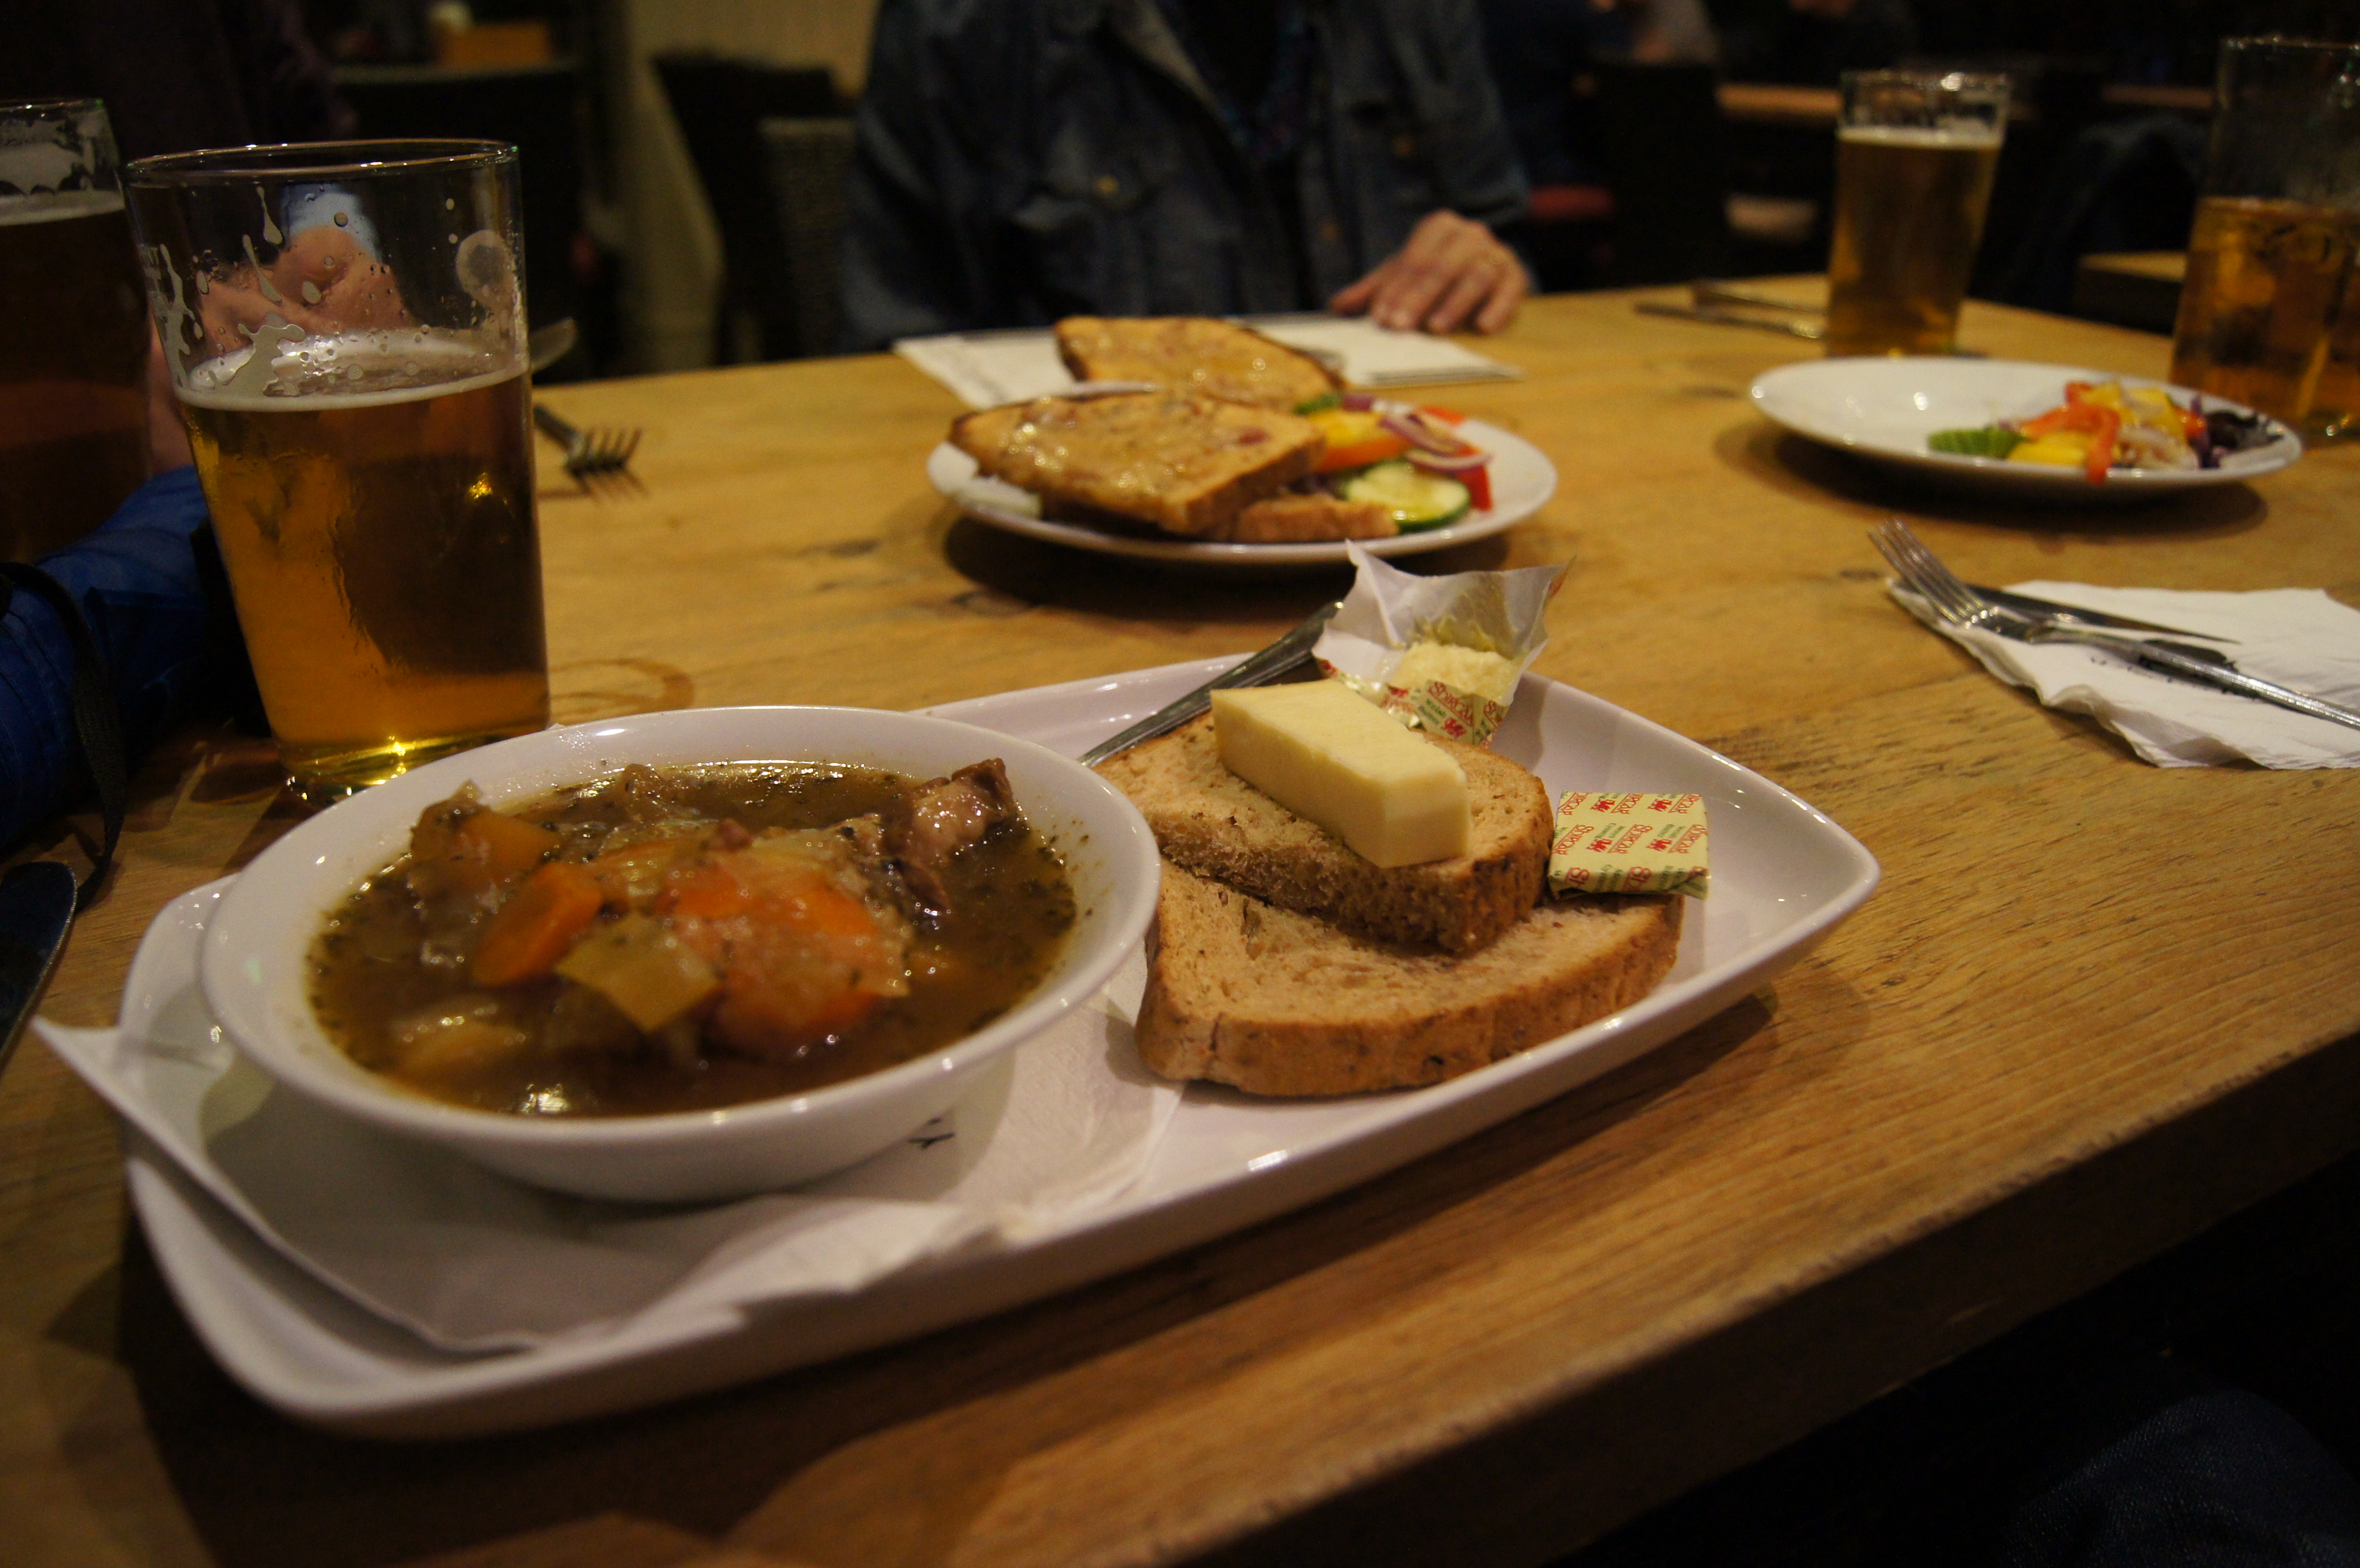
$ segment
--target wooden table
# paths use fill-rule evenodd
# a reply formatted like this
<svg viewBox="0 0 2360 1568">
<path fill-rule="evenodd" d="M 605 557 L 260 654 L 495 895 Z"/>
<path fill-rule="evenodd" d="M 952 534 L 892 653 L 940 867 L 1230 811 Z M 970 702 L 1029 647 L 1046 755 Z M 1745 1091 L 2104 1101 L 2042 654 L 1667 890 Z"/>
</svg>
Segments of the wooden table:
<svg viewBox="0 0 2360 1568">
<path fill-rule="evenodd" d="M 1767 335 L 1635 315 L 1621 294 L 1541 300 L 1492 349 L 1526 379 L 1449 395 L 1549 452 L 1565 483 L 1535 520 L 1434 567 L 1575 562 L 1541 668 L 1715 746 L 1800 791 L 1883 858 L 1883 890 L 1819 951 L 1744 1004 L 1605 1081 L 1311 1210 L 999 1319 L 669 1408 L 500 1441 L 410 1447 L 333 1440 L 285 1422 L 233 1388 L 193 1341 L 127 1218 L 109 1117 L 41 1046 L 27 1043 L 0 1086 L 0 1555 L 12 1564 L 1122 1564 L 1234 1549 L 1223 1561 L 1535 1562 L 1792 1438 L 2360 1146 L 2360 773 L 2154 769 L 2095 728 L 1999 684 L 1890 604 L 1864 530 L 1898 509 L 1965 575 L 2237 589 L 2360 583 L 2359 450 L 2322 450 L 2284 474 L 2148 510 L 2034 517 L 1908 492 L 1765 425 L 1743 399 L 1755 373 L 1810 351 Z M 881 356 L 550 389 L 569 419 L 644 425 L 636 489 L 542 489 L 552 652 L 565 717 L 678 704 L 812 700 L 905 707 L 1259 645 L 1339 585 L 1333 576 L 1253 582 L 1156 572 L 1017 540 L 951 517 L 919 470 L 956 405 L 905 365 Z M 72 1023 L 112 1019 L 131 945 L 165 899 L 242 863 L 287 825 L 251 746 L 185 746 L 147 769 L 116 884 L 76 931 L 47 1012 Z M 1988 353 L 2158 374 L 2166 344 L 2128 332 L 1971 305 L 1964 337 Z"/>
</svg>

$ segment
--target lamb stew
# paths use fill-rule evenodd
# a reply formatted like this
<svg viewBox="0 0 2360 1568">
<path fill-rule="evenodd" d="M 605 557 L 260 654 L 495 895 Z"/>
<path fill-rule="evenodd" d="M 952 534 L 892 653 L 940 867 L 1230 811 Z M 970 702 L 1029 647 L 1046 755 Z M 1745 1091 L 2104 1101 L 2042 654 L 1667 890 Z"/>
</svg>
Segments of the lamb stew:
<svg viewBox="0 0 2360 1568">
<path fill-rule="evenodd" d="M 358 1063 L 434 1098 L 487 1110 L 539 1116 L 601 1116 L 701 1110 L 804 1091 L 903 1062 L 970 1034 L 1024 998 L 1054 963 L 1076 916 L 1064 862 L 1022 817 L 996 758 L 923 783 L 876 768 L 802 763 L 667 768 L 635 768 L 501 811 L 485 806 L 470 785 L 421 813 L 407 855 L 366 878 L 327 920 L 311 950 L 312 1007 L 324 1029 Z"/>
</svg>

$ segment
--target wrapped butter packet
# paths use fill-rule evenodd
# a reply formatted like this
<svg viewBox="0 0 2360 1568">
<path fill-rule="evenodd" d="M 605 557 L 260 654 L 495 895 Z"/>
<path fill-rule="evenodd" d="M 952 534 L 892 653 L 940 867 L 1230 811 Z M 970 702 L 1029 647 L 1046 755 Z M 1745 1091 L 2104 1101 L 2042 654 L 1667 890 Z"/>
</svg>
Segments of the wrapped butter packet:
<svg viewBox="0 0 2360 1568">
<path fill-rule="evenodd" d="M 1482 745 L 1503 721 L 1519 679 L 1547 643 L 1545 610 L 1570 565 L 1424 577 L 1392 567 L 1354 542 L 1348 544 L 1357 580 L 1313 649 L 1324 670 L 1409 724 L 1459 740 Z"/>
<path fill-rule="evenodd" d="M 1557 894 L 1680 893 L 1703 899 L 1709 893 L 1707 810 L 1701 796 L 1694 793 L 1603 792 L 1568 791 L 1557 802 L 1547 874 L 1549 890 Z"/>
</svg>

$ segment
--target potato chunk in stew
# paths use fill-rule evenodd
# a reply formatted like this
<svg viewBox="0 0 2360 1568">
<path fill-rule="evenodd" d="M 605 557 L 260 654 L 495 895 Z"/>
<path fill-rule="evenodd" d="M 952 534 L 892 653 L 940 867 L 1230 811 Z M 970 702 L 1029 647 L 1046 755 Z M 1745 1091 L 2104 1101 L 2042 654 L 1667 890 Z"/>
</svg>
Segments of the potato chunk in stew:
<svg viewBox="0 0 2360 1568">
<path fill-rule="evenodd" d="M 1023 999 L 1054 962 L 1076 916 L 1063 861 L 1025 822 L 996 758 L 926 782 L 865 768 L 792 764 L 657 769 L 639 766 L 509 811 L 493 811 L 468 786 L 421 813 L 407 855 L 367 878 L 327 920 L 312 949 L 313 1009 L 329 1034 L 359 1063 L 440 1100 L 516 1114 L 606 1116 L 707 1108 L 805 1090 L 904 1062 L 971 1033 Z"/>
</svg>

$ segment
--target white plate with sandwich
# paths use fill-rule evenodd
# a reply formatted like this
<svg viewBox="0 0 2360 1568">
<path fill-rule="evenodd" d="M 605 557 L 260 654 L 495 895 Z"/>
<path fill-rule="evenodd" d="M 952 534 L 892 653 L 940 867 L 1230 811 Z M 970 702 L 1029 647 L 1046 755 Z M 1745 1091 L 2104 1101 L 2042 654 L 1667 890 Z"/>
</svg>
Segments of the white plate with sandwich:
<svg viewBox="0 0 2360 1568">
<path fill-rule="evenodd" d="M 1057 357 L 1077 383 L 1041 397 L 980 408 L 958 419 L 928 461 L 929 480 L 972 517 L 1011 531 L 1097 552 L 1160 561 L 1246 567 L 1344 564 L 1350 539 L 1380 556 L 1421 553 L 1490 536 L 1535 513 L 1555 492 L 1555 469 L 1536 449 L 1493 426 L 1348 391 L 1330 364 L 1241 324 L 1204 318 L 1071 318 L 1053 329 Z"/>
<path fill-rule="evenodd" d="M 2070 506 L 2151 501 L 2194 489 L 2245 481 L 2282 469 L 2300 458 L 2302 443 L 2286 426 L 2232 401 L 2150 380 L 2067 365 L 1949 357 L 1853 357 L 1794 364 L 1765 374 L 1753 384 L 1749 396 L 1763 415 L 1798 435 L 1853 454 L 1905 477 L 1991 496 Z M 1932 450 L 1928 440 L 1938 432 L 1971 430 L 2033 419 L 2064 402 L 2066 384 L 2110 382 L 2129 389 L 2158 388 L 2183 409 L 2201 398 L 2201 408 L 2251 422 L 2248 446 L 2218 453 L 2215 466 L 2115 468 L 2093 484 L 2079 467 Z"/>
<path fill-rule="evenodd" d="M 474 1355 L 440 1351 L 317 1284 L 202 1192 L 135 1126 L 126 1127 L 129 1190 L 162 1271 L 205 1344 L 236 1378 L 270 1404 L 309 1421 L 350 1432 L 444 1437 L 541 1424 L 654 1402 L 888 1343 L 1032 1301 L 1282 1214 L 1491 1127 L 1654 1049 L 1749 995 L 1814 945 L 1874 891 L 1879 868 L 1861 844 L 1806 802 L 1725 757 L 1578 690 L 1527 673 L 1492 749 L 1533 770 L 1548 790 L 1687 790 L 1704 796 L 1712 817 L 1711 897 L 1688 905 L 1674 964 L 1651 993 L 1608 1017 L 1428 1088 L 1320 1099 L 1262 1099 L 1199 1083 L 1186 1088 L 1136 1181 L 1045 1228 L 933 1257 L 848 1292 L 814 1294 L 742 1312 L 652 1315 L 522 1349 Z M 1077 754 L 1228 667 L 1216 659 L 948 704 L 935 713 Z M 126 990 L 121 1050 L 146 1032 L 202 1035 L 192 964 L 218 886 L 175 901 L 151 927 Z M 164 1081 L 194 1106 L 220 1100 L 219 1076 L 186 1059 Z M 311 1139 L 321 1160 L 346 1159 L 335 1138 Z M 1117 1014 L 1139 997 L 1109 995 Z"/>
<path fill-rule="evenodd" d="M 944 441 L 928 457 L 928 481 L 970 517 L 1011 532 L 1102 554 L 1225 567 L 1349 565 L 1346 542 L 1338 540 L 1302 543 L 1221 543 L 1117 531 L 1086 523 L 1043 518 L 1038 495 L 979 474 L 974 457 Z M 1491 453 L 1491 505 L 1445 527 L 1358 541 L 1372 554 L 1399 557 L 1430 552 L 1491 537 L 1535 514 L 1554 495 L 1558 475 L 1547 457 L 1529 442 L 1496 426 L 1470 418 L 1459 428 L 1468 441 Z"/>
</svg>

